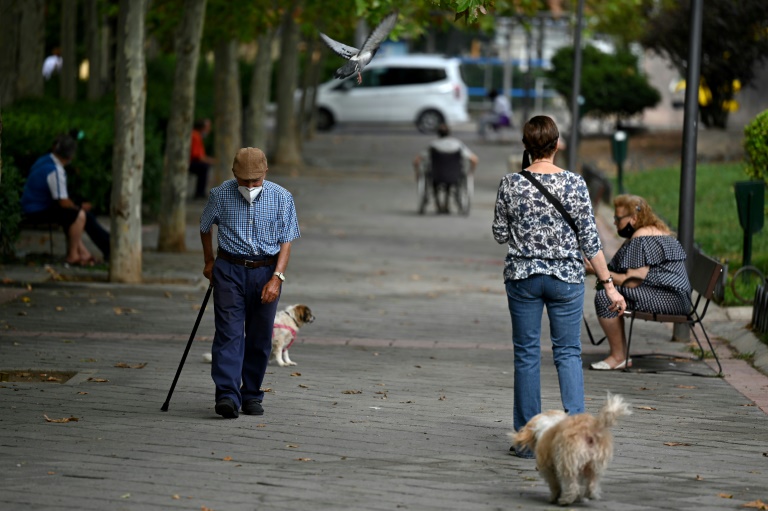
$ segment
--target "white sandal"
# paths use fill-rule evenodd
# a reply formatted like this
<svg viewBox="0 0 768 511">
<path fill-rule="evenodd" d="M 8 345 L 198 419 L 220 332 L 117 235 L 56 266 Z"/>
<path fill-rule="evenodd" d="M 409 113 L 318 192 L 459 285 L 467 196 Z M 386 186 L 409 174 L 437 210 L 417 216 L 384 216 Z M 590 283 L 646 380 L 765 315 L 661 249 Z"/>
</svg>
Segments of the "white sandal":
<svg viewBox="0 0 768 511">
<path fill-rule="evenodd" d="M 605 360 L 593 363 L 590 366 L 591 369 L 604 371 L 609 370 L 620 370 L 625 368 L 627 364 L 627 359 L 618 364 L 614 367 L 611 367 Z M 631 357 L 628 361 L 631 368 L 632 360 Z"/>
</svg>

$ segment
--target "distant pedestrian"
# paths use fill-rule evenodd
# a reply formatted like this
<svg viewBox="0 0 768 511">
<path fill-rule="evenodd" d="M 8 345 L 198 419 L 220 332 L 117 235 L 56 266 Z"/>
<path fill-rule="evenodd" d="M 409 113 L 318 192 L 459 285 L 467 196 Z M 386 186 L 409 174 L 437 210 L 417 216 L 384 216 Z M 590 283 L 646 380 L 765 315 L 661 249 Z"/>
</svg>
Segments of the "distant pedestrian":
<svg viewBox="0 0 768 511">
<path fill-rule="evenodd" d="M 291 249 L 291 242 L 300 235 L 293 197 L 286 189 L 265 179 L 268 168 L 265 154 L 258 148 L 243 148 L 238 151 L 234 159 L 232 170 L 235 177 L 212 189 L 201 217 L 200 227 L 205 265 L 203 273 L 213 286 L 215 321 L 215 332 L 212 349 L 212 375 L 215 385 L 216 413 L 226 418 L 237 418 L 240 407 L 246 415 L 263 415 L 263 392 L 261 388 L 271 350 L 272 330 Z M 214 259 L 211 227 L 217 225 L 218 254 Z"/>
<path fill-rule="evenodd" d="M 501 127 L 512 127 L 512 113 L 510 103 L 506 95 L 500 94 L 496 89 L 491 89 L 487 96 L 491 103 L 491 111 L 482 116 L 478 123 L 478 134 L 484 139 L 489 126 L 495 130 Z"/>
<path fill-rule="evenodd" d="M 515 430 L 519 430 L 532 418 L 541 412 L 540 343 L 543 307 L 547 308 L 554 359 L 557 370 L 562 403 L 566 414 L 584 413 L 584 393 L 580 334 L 584 293 L 584 268 L 581 252 L 586 256 L 605 289 L 609 310 L 619 312 L 626 308 L 624 299 L 614 287 L 603 254 L 587 188 L 582 176 L 553 165 L 559 137 L 557 126 L 550 117 L 538 116 L 526 122 L 523 131 L 523 142 L 533 161 L 524 172 L 505 175 L 499 186 L 492 229 L 496 242 L 508 244 L 504 275 L 514 348 L 514 385 L 513 422 Z M 559 203 L 568 215 L 568 220 L 556 208 L 553 199 Z M 533 183 L 539 183 L 553 198 L 546 197 Z M 514 452 L 519 457 L 533 457 L 532 452 Z"/>
<path fill-rule="evenodd" d="M 205 198 L 209 171 L 211 165 L 215 164 L 216 160 L 206 154 L 204 139 L 211 133 L 211 121 L 208 119 L 204 119 L 195 121 L 191 137 L 189 173 L 196 175 L 196 184 L 194 194 L 194 198 Z"/>
<path fill-rule="evenodd" d="M 42 69 L 42 74 L 45 80 L 49 80 L 53 75 L 53 74 L 61 71 L 63 60 L 61 56 L 61 51 L 59 47 L 54 47 L 52 50 L 52 54 L 47 57 L 44 61 Z"/>
</svg>

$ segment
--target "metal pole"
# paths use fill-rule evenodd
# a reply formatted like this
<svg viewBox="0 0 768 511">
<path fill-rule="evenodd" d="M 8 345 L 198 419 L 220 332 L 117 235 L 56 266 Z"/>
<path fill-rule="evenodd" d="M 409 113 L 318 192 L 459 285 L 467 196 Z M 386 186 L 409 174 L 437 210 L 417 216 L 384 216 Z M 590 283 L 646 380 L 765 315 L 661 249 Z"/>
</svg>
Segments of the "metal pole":
<svg viewBox="0 0 768 511">
<path fill-rule="evenodd" d="M 697 144 L 697 132 L 699 111 L 698 98 L 698 88 L 700 77 L 703 4 L 703 0 L 691 0 L 690 33 L 685 95 L 685 108 L 683 134 L 683 147 L 680 188 L 678 230 L 678 238 L 687 255 L 686 263 L 689 271 L 692 263 L 694 250 L 693 236 L 694 226 L 696 166 Z M 690 340 L 690 333 L 687 324 L 676 324 L 673 333 L 673 339 L 685 341 Z"/>
<path fill-rule="evenodd" d="M 570 139 L 568 145 L 568 169 L 576 173 L 578 147 L 579 125 L 579 102 L 582 60 L 581 41 L 581 36 L 584 5 L 584 0 L 578 0 L 576 23 L 574 33 L 574 49 L 573 72 L 571 120 L 571 126 Z"/>
</svg>

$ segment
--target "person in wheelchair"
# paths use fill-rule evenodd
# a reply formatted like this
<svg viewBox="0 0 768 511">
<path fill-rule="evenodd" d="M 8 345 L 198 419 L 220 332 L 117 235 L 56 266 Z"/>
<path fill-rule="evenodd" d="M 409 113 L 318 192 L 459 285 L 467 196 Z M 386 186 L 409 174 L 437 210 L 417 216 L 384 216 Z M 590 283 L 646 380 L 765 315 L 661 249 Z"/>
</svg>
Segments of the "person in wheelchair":
<svg viewBox="0 0 768 511">
<path fill-rule="evenodd" d="M 624 296 L 629 310 L 677 315 L 686 315 L 691 307 L 690 295 L 691 288 L 685 264 L 686 253 L 667 225 L 657 216 L 643 197 L 624 194 L 614 198 L 615 211 L 614 222 L 619 236 L 627 239 L 608 264 L 613 282 L 620 294 Z M 603 290 L 597 290 L 595 297 L 595 307 L 600 324 L 606 335 L 610 348 L 609 356 L 604 360 L 590 364 L 593 370 L 614 370 L 632 366 L 632 361 L 626 359 L 626 340 L 623 315 L 608 309 L 610 302 Z M 594 273 L 592 266 L 585 260 L 586 273 Z"/>
<path fill-rule="evenodd" d="M 448 203 L 448 189 L 452 186 L 457 185 L 460 178 L 474 173 L 479 160 L 476 154 L 469 149 L 462 141 L 451 135 L 449 127 L 445 124 L 440 124 L 437 129 L 438 138 L 430 143 L 428 147 L 413 159 L 413 165 L 417 180 L 423 173 L 432 187 L 437 205 L 438 213 L 449 214 Z M 441 188 L 445 188 L 445 194 L 439 194 Z M 444 195 L 444 202 L 439 199 L 440 195 Z"/>
</svg>

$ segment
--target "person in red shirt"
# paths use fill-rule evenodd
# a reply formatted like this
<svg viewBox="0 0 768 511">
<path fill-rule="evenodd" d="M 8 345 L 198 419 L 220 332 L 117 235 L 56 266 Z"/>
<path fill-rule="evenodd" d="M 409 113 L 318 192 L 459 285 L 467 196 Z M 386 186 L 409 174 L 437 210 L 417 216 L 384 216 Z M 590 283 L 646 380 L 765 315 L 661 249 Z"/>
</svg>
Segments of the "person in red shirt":
<svg viewBox="0 0 768 511">
<path fill-rule="evenodd" d="M 190 159 L 189 172 L 195 174 L 197 178 L 194 196 L 194 198 L 206 198 L 206 188 L 208 177 L 208 172 L 211 165 L 215 163 L 215 159 L 206 155 L 203 139 L 211 132 L 211 121 L 207 119 L 195 121 L 191 137 Z"/>
</svg>

